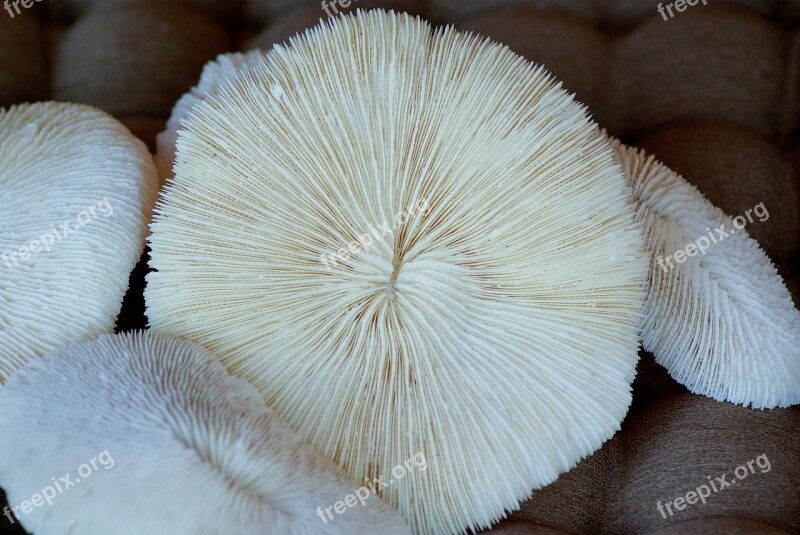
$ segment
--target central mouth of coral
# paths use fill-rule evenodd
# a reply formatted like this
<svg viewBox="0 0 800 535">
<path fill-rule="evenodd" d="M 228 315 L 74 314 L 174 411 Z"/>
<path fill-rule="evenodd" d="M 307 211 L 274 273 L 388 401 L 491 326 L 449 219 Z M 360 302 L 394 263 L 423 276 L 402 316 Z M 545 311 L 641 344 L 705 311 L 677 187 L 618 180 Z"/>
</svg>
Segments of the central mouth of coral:
<svg viewBox="0 0 800 535">
<path fill-rule="evenodd" d="M 391 263 L 391 271 L 385 289 L 386 296 L 390 301 L 394 301 L 397 296 L 397 285 L 399 276 L 404 263 L 403 254 L 395 249 Z"/>
<path fill-rule="evenodd" d="M 389 286 L 390 292 L 394 290 L 403 262 L 402 255 L 397 251 L 395 251 L 392 262 L 392 271 L 389 280 Z"/>
</svg>

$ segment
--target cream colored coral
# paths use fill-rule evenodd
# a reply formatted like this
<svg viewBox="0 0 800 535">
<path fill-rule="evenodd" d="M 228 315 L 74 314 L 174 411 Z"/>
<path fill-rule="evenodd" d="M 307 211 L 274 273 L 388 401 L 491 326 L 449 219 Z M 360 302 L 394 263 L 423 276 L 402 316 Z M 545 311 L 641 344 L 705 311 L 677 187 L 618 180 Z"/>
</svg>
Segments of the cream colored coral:
<svg viewBox="0 0 800 535">
<path fill-rule="evenodd" d="M 646 263 L 625 180 L 608 144 L 597 134 L 582 108 L 542 70 L 499 45 L 403 15 L 373 11 L 332 20 L 271 51 L 264 62 L 223 84 L 214 95 L 194 105 L 178 134 L 175 174 L 160 198 L 150 240 L 152 273 L 146 290 L 147 312 L 153 331 L 199 342 L 214 352 L 231 371 L 248 379 L 307 440 L 357 480 L 377 477 L 420 452 L 430 467 L 383 488 L 382 496 L 405 515 L 416 533 L 450 533 L 486 527 L 597 448 L 617 431 L 631 400 Z M 330 268 L 321 259 L 368 232 L 373 242 Z M 410 218 L 398 213 L 427 204 Z"/>
<path fill-rule="evenodd" d="M 155 162 L 162 180 L 172 177 L 172 167 L 175 157 L 175 145 L 177 138 L 177 133 L 181 126 L 181 122 L 185 119 L 194 105 L 206 99 L 211 95 L 216 93 L 223 82 L 260 63 L 264 57 L 264 53 L 257 49 L 242 53 L 221 54 L 213 61 L 208 62 L 204 68 L 199 81 L 197 85 L 179 99 L 173 109 L 164 131 L 157 136 L 157 152 L 155 156 Z"/>
<path fill-rule="evenodd" d="M 50 501 L 19 517 L 26 529 L 40 535 L 62 535 L 69 532 L 85 535 L 139 535 L 143 534 L 248 535 L 367 535 L 379 529 L 388 535 L 410 535 L 400 515 L 372 495 L 332 519 L 318 515 L 318 508 L 344 500 L 361 486 L 313 450 L 264 404 L 259 393 L 244 380 L 230 376 L 209 353 L 197 345 L 143 333 L 107 336 L 59 349 L 20 369 L 0 392 L 0 458 L 0 484 L 15 505 L 51 486 Z M 54 486 L 65 473 L 69 482 Z"/>
<path fill-rule="evenodd" d="M 793 306 L 790 294 L 770 259 L 744 229 L 738 231 L 730 217 L 707 201 L 703 195 L 680 176 L 644 152 L 612 140 L 612 145 L 630 183 L 637 205 L 637 217 L 645 226 L 646 243 L 650 256 L 650 271 L 642 332 L 643 344 L 676 380 L 695 393 L 756 408 L 784 407 L 800 402 L 800 312 Z M 703 247 L 704 255 L 697 250 L 682 263 L 664 261 L 667 257 L 695 242 L 706 236 L 709 247 Z"/>
<path fill-rule="evenodd" d="M 0 266 L 0 383 L 27 361 L 59 346 L 112 331 L 127 288 L 130 274 L 144 248 L 146 228 L 157 192 L 158 178 L 152 158 L 144 144 L 133 136 L 123 125 L 102 111 L 83 105 L 48 102 L 15 106 L 0 112 Z"/>
</svg>

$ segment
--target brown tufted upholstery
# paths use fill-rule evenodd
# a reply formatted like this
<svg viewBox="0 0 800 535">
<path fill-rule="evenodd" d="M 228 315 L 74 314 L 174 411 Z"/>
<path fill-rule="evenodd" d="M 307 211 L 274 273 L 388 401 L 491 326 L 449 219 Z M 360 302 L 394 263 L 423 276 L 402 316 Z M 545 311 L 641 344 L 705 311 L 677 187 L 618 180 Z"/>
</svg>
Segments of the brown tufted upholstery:
<svg viewBox="0 0 800 535">
<path fill-rule="evenodd" d="M 611 133 L 658 155 L 731 215 L 737 215 L 763 201 L 771 218 L 747 227 L 775 260 L 800 303 L 800 0 L 712 0 L 688 9 L 666 22 L 657 14 L 654 0 L 355 0 L 349 9 L 382 6 L 395 7 L 491 36 L 553 71 Z M 800 534 L 800 408 L 757 412 L 689 394 L 643 353 L 634 387 L 634 403 L 621 431 L 603 448 L 541 491 L 492 531 L 505 535 L 574 533 L 743 534 Z M 151 146 L 178 96 L 195 84 L 202 65 L 220 52 L 254 46 L 265 48 L 325 16 L 318 1 L 266 0 L 53 0 L 42 2 L 13 19 L 0 10 L 0 105 L 51 98 L 89 103 L 115 114 Z M 767 454 L 772 470 L 755 474 L 664 520 L 656 508 L 656 501 L 669 501 L 761 454 Z M 141 265 L 134 274 L 119 325 L 121 329 L 144 327 L 141 293 L 145 268 Z"/>
</svg>

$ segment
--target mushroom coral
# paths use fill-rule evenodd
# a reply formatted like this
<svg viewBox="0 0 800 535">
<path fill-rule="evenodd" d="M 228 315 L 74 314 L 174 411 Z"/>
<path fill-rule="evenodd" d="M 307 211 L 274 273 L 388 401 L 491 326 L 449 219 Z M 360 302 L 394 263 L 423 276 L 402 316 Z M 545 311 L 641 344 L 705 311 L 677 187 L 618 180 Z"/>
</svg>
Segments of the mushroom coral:
<svg viewBox="0 0 800 535">
<path fill-rule="evenodd" d="M 178 133 L 174 176 L 159 197 L 150 238 L 152 269 L 144 295 L 152 331 L 198 342 L 215 354 L 232 373 L 245 377 L 304 438 L 357 481 L 386 475 L 416 454 L 424 454 L 429 467 L 382 487 L 381 496 L 402 512 L 416 533 L 450 533 L 490 526 L 537 488 L 553 481 L 615 433 L 629 406 L 638 348 L 638 333 L 647 265 L 629 191 L 608 142 L 594 128 L 583 109 L 543 70 L 498 44 L 401 14 L 370 11 L 327 21 L 271 51 L 262 62 L 220 83 L 215 93 L 193 106 Z"/>
<path fill-rule="evenodd" d="M 117 121 L 100 110 L 81 105 L 48 102 L 15 106 L 0 112 L 0 264 L 0 383 L 25 362 L 61 345 L 112 331 L 127 287 L 130 273 L 144 249 L 146 228 L 157 193 L 158 177 L 152 158 L 145 146 Z"/>
<path fill-rule="evenodd" d="M 383 534 L 404 535 L 411 533 L 399 514 L 371 495 L 339 516 L 318 516 L 318 510 L 345 499 L 359 488 L 340 469 L 315 452 L 265 405 L 259 393 L 243 379 L 230 376 L 216 359 L 198 345 L 144 333 L 105 336 L 61 348 L 31 362 L 13 375 L 0 393 L 0 459 L 0 482 L 13 505 L 39 494 L 39 506 L 20 518 L 24 526 L 38 535 L 61 535 L 68 532 L 89 535 L 164 533 L 203 535 L 242 534 L 368 534 L 379 525 Z M 50 497 L 45 505 L 41 495 Z"/>
<path fill-rule="evenodd" d="M 773 264 L 755 240 L 680 176 L 644 152 L 611 139 L 612 144 L 632 189 L 637 206 L 637 218 L 644 224 L 647 250 L 650 254 L 650 267 L 642 327 L 642 343 L 669 372 L 672 377 L 695 393 L 755 408 L 785 407 L 800 402 L 800 312 L 794 308 L 790 294 Z M 682 250 L 687 251 L 684 263 L 665 259 Z"/>
<path fill-rule="evenodd" d="M 237 76 L 240 72 L 256 65 L 263 59 L 264 53 L 257 49 L 242 53 L 221 54 L 213 61 L 208 62 L 203 69 L 199 82 L 192 90 L 181 97 L 176 104 L 173 109 L 164 131 L 157 136 L 157 152 L 155 156 L 155 162 L 158 168 L 161 179 L 172 178 L 172 166 L 174 162 L 177 134 L 182 122 L 188 114 L 194 104 L 206 99 L 210 95 L 215 93 L 223 80 Z"/>
</svg>

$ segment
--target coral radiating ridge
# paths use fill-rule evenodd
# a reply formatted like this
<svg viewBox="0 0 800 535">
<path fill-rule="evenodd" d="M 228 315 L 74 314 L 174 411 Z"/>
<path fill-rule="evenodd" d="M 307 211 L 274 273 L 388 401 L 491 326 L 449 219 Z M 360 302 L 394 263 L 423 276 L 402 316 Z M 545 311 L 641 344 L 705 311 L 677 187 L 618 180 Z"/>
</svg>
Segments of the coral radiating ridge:
<svg viewBox="0 0 800 535">
<path fill-rule="evenodd" d="M 452 533 L 491 525 L 538 487 L 548 484 L 615 434 L 630 402 L 646 267 L 641 234 L 621 169 L 583 110 L 545 71 L 497 44 L 403 15 L 373 11 L 326 22 L 272 51 L 259 63 L 221 82 L 215 92 L 193 106 L 178 133 L 174 172 L 157 205 L 150 241 L 152 272 L 145 292 L 151 329 L 204 344 L 234 373 L 247 378 L 308 441 L 357 480 L 385 475 L 417 453 L 425 454 L 429 467 L 382 488 L 381 495 L 404 515 L 416 533 Z"/>
</svg>

